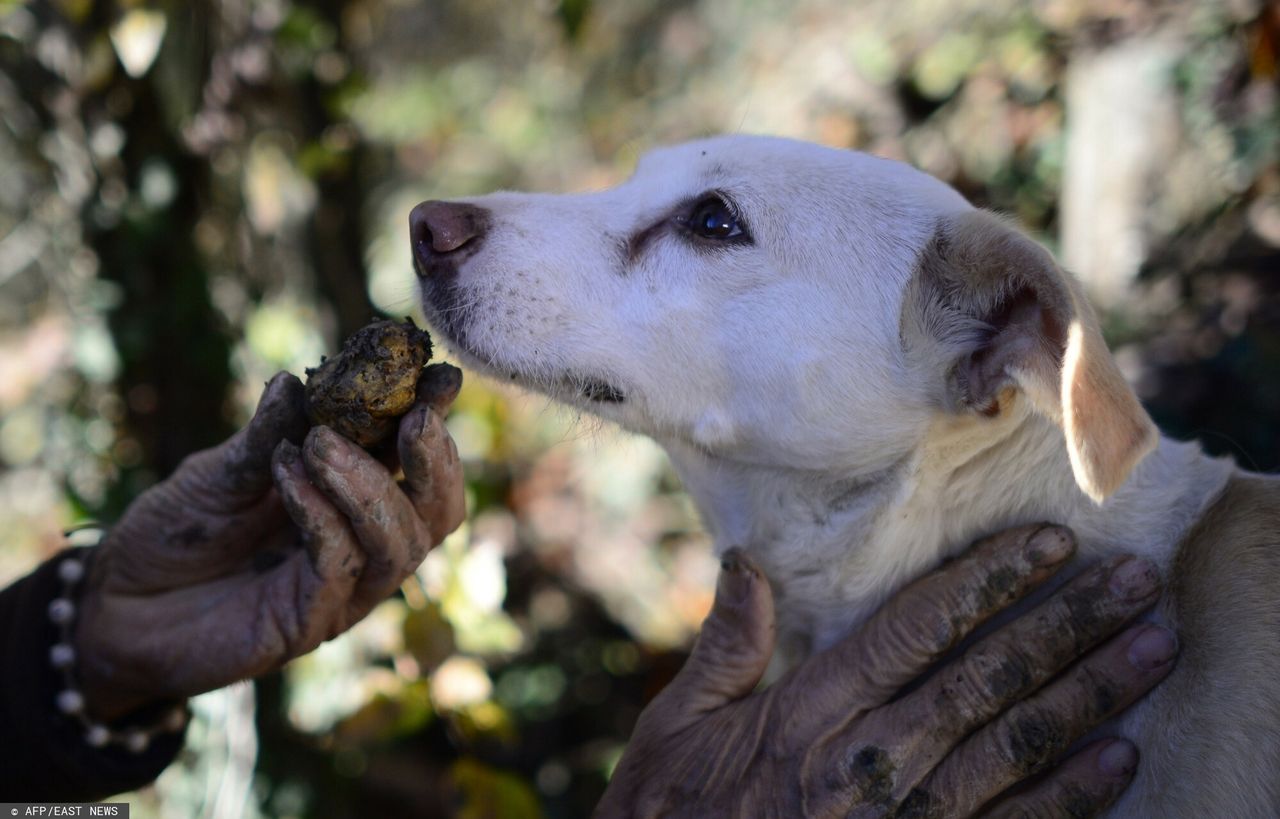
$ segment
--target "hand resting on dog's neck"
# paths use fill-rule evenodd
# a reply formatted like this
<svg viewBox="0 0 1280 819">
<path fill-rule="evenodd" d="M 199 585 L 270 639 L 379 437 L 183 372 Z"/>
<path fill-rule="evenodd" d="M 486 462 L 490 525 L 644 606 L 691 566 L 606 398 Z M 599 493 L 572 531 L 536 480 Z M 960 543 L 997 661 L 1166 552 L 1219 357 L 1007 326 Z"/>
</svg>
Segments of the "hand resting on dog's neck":
<svg viewBox="0 0 1280 819">
<path fill-rule="evenodd" d="M 1059 427 L 1029 407 L 1019 394 L 1009 391 L 1002 398 L 996 418 L 939 416 L 928 428 L 920 444 L 889 468 L 874 474 L 815 472 L 742 463 L 669 440 L 664 443 L 721 551 L 735 545 L 748 549 L 773 581 L 778 599 L 780 647 L 790 663 L 831 644 L 862 622 L 894 591 L 984 535 L 1015 525 L 1045 521 L 1072 527 L 1079 541 L 1078 563 L 1122 552 L 1146 556 L 1167 571 L 1179 540 L 1224 486 L 1234 467 L 1230 460 L 1208 458 L 1196 444 L 1163 439 L 1115 494 L 1099 506 L 1077 488 Z"/>
</svg>

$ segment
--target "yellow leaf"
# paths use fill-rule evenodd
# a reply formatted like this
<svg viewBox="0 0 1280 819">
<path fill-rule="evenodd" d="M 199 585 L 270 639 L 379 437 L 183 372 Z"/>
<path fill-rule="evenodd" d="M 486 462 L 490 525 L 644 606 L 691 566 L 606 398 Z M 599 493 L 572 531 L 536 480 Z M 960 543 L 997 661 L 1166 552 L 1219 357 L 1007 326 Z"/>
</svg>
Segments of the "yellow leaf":
<svg viewBox="0 0 1280 819">
<path fill-rule="evenodd" d="M 539 819 L 542 815 L 537 797 L 531 786 L 518 776 L 489 767 L 474 759 L 463 757 L 452 766 L 451 777 L 460 797 L 461 808 L 456 815 L 459 819 Z"/>
<path fill-rule="evenodd" d="M 404 623 L 403 630 L 404 647 L 413 655 L 423 673 L 431 673 L 455 652 L 455 642 L 452 627 L 442 616 L 436 603 L 428 602 L 422 608 L 410 611 Z"/>
<path fill-rule="evenodd" d="M 405 686 L 397 692 L 379 693 L 357 711 L 337 724 L 334 730 L 335 738 L 341 743 L 349 745 L 366 746 L 383 742 L 398 737 L 418 732 L 431 721 L 434 713 L 430 705 L 425 683 L 419 681 Z"/>
</svg>

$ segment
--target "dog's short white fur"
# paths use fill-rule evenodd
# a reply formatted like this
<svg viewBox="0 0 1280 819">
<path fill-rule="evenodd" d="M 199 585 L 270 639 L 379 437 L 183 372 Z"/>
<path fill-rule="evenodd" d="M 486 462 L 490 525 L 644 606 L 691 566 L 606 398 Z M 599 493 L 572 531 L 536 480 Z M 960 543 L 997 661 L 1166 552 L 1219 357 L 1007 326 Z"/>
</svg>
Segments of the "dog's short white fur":
<svg viewBox="0 0 1280 819">
<path fill-rule="evenodd" d="M 1243 477 L 1229 461 L 1205 457 L 1197 446 L 1160 438 L 1115 366 L 1078 287 L 1041 248 L 995 216 L 974 209 L 950 187 L 906 165 L 856 152 L 767 137 L 727 136 L 656 150 L 642 159 L 631 179 L 608 191 L 561 196 L 502 193 L 466 200 L 488 211 L 484 234 L 444 283 L 424 281 L 424 309 L 437 330 L 452 338 L 464 362 L 651 436 L 666 448 L 720 548 L 747 548 L 776 586 L 781 637 L 792 658 L 829 645 L 856 626 L 892 592 L 982 535 L 1016 524 L 1053 520 L 1075 530 L 1083 560 L 1125 551 L 1147 556 L 1172 575 L 1195 523 Z M 1248 555 L 1224 546 L 1214 564 L 1237 584 L 1236 599 L 1168 594 L 1153 616 L 1183 626 L 1184 656 L 1172 679 L 1115 727 L 1138 741 L 1144 754 L 1140 775 L 1114 816 L 1280 816 L 1280 586 L 1280 535 L 1273 517 L 1248 527 Z M 711 194 L 731 203 L 748 238 L 706 239 L 689 232 L 689 210 Z M 1223 610 L 1245 605 L 1243 635 L 1221 635 L 1209 652 L 1187 644 L 1186 618 L 1213 622 Z M 1273 484 L 1261 494 L 1277 508 Z"/>
</svg>

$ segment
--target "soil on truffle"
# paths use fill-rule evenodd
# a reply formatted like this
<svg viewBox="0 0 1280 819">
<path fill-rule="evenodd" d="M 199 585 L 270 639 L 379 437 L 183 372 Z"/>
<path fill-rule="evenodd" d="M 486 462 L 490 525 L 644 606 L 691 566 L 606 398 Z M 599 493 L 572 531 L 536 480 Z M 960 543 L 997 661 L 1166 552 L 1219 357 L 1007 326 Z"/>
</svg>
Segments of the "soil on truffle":
<svg viewBox="0 0 1280 819">
<path fill-rule="evenodd" d="M 366 449 L 374 448 L 394 432 L 398 418 L 408 412 L 414 403 L 417 383 L 432 353 L 431 338 L 427 332 L 418 328 L 410 321 L 400 322 L 384 320 L 366 325 L 347 339 L 338 355 L 323 359 L 319 367 L 307 370 L 306 397 L 307 413 L 313 423 L 326 425 Z"/>
</svg>

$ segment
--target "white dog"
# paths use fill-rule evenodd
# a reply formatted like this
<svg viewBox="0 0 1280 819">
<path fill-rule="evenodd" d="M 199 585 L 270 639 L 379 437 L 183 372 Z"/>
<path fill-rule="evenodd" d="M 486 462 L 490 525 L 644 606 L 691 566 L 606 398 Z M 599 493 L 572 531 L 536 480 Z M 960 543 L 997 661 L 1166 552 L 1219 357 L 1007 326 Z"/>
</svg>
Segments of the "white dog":
<svg viewBox="0 0 1280 819">
<path fill-rule="evenodd" d="M 1083 559 L 1125 552 L 1142 554 L 1163 567 L 1171 584 L 1154 617 L 1177 626 L 1185 643 L 1177 670 L 1117 726 L 1144 751 L 1138 779 L 1115 810 L 1116 815 L 1154 817 L 1280 817 L 1280 487 L 1188 445 L 1161 438 L 1115 366 L 1077 284 L 1039 246 L 938 181 L 901 163 L 772 137 L 723 137 L 655 151 L 616 189 L 580 195 L 495 194 L 463 202 L 427 202 L 413 210 L 411 232 L 427 317 L 469 364 L 651 436 L 666 448 L 720 547 L 746 547 L 776 585 L 780 633 L 794 653 L 822 649 L 855 627 L 892 592 L 984 533 L 1045 519 L 1072 527 Z"/>
</svg>

